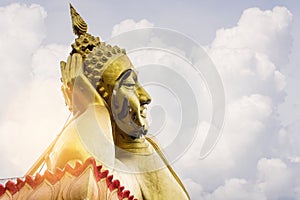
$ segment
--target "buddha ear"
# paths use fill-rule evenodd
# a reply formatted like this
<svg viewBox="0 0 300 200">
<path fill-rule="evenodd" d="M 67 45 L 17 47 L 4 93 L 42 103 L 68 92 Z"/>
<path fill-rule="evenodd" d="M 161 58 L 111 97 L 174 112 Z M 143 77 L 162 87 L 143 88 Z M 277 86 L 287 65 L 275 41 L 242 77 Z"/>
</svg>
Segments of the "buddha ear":
<svg viewBox="0 0 300 200">
<path fill-rule="evenodd" d="M 109 96 L 109 94 L 108 93 L 104 87 L 105 86 L 99 86 L 99 87 L 98 91 L 100 95 L 103 99 L 107 101 L 107 100 Z"/>
</svg>

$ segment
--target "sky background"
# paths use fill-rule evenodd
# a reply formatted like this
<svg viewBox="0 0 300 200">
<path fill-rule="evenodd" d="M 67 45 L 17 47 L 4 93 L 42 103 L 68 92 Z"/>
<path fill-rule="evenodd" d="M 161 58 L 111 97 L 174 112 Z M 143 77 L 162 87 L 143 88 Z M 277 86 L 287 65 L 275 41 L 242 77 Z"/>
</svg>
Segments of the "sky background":
<svg viewBox="0 0 300 200">
<path fill-rule="evenodd" d="M 204 47 L 216 66 L 224 85 L 226 100 L 226 118 L 221 138 L 213 152 L 202 161 L 198 156 L 202 142 L 202 136 L 198 136 L 188 151 L 173 166 L 182 179 L 193 199 L 217 200 L 222 199 L 276 199 L 285 200 L 300 199 L 300 114 L 299 110 L 300 62 L 300 5 L 296 0 L 252 1 L 178 1 L 143 1 L 139 0 L 119 1 L 75 1 L 70 1 L 89 24 L 89 32 L 96 36 L 100 35 L 102 40 L 107 40 L 113 35 L 136 28 L 147 27 L 161 27 L 176 30 L 192 38 Z M 0 144 L 1 152 L 0 161 L 1 167 L 0 178 L 22 176 L 41 153 L 60 131 L 68 116 L 68 112 L 60 92 L 59 71 L 59 60 L 66 60 L 73 38 L 68 2 L 60 0 L 46 1 L 16 1 L 0 0 L 0 72 L 1 76 L 0 121 Z M 203 120 L 199 125 L 199 131 L 205 133 L 209 126 L 209 121 Z"/>
</svg>

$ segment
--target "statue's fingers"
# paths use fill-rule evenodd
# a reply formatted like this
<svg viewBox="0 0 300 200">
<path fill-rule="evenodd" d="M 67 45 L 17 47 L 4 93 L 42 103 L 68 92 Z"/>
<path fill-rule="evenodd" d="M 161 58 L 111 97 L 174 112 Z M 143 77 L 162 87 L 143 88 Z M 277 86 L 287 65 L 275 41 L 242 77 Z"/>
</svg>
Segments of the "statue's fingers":
<svg viewBox="0 0 300 200">
<path fill-rule="evenodd" d="M 65 75 L 66 71 L 65 73 L 66 69 L 66 62 L 62 61 L 60 62 L 61 72 L 61 76 L 62 74 L 61 80 L 63 84 L 66 84 L 66 73 Z"/>
<path fill-rule="evenodd" d="M 66 82 L 69 83 L 71 82 L 70 71 L 72 59 L 71 55 L 70 57 L 69 55 L 65 69 Z"/>
<path fill-rule="evenodd" d="M 74 79 L 79 76 L 82 72 L 82 58 L 80 54 L 76 53 L 72 55 L 72 64 L 71 73 L 71 77 Z"/>
<path fill-rule="evenodd" d="M 77 58 L 76 54 L 73 54 L 72 57 L 70 68 L 70 77 L 73 82 L 76 77 L 76 68 L 77 60 L 76 62 Z"/>
<path fill-rule="evenodd" d="M 80 54 L 77 53 L 73 55 L 76 57 L 76 65 L 75 65 L 76 67 L 75 72 L 76 70 L 75 74 L 76 72 L 76 77 L 83 73 L 83 69 L 81 68 L 83 68 L 82 64 L 83 66 L 82 60 L 82 56 Z"/>
</svg>

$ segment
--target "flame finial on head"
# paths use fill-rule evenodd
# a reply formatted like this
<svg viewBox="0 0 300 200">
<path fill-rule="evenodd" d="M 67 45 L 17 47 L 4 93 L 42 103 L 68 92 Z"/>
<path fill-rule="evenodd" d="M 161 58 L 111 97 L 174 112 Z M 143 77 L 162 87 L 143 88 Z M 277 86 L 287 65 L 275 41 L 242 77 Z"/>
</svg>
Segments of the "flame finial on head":
<svg viewBox="0 0 300 200">
<path fill-rule="evenodd" d="M 87 32 L 88 27 L 86 23 L 71 4 L 70 5 L 70 12 L 72 20 L 73 33 L 79 37 L 75 39 L 75 43 L 72 44 L 72 50 L 71 55 L 75 53 L 79 53 L 83 58 L 83 59 L 87 57 L 88 54 L 92 51 L 94 47 L 100 45 L 100 39 L 99 37 L 95 37 L 88 33 Z"/>
<path fill-rule="evenodd" d="M 122 72 L 123 68 L 127 68 L 129 66 L 127 64 L 130 63 L 129 59 L 126 55 L 126 51 L 117 46 L 112 46 L 104 42 L 100 42 L 100 38 L 87 33 L 87 24 L 77 12 L 70 3 L 70 15 L 71 13 L 73 32 L 78 36 L 73 44 L 71 45 L 72 49 L 71 53 L 71 57 L 80 57 L 82 70 L 81 70 L 93 87 L 97 89 L 100 85 L 102 73 L 108 68 L 107 67 L 113 63 L 118 63 L 112 69 L 110 73 L 107 69 L 107 74 L 108 73 L 118 74 L 118 78 L 119 76 L 118 72 Z M 64 67 L 68 65 L 63 61 L 62 72 L 63 77 L 68 77 L 69 75 L 65 73 Z M 70 63 L 68 68 L 72 70 L 75 67 Z M 64 87 L 68 88 L 68 81 L 65 81 L 66 86 Z"/>
<path fill-rule="evenodd" d="M 73 32 L 78 36 L 82 35 L 83 34 L 87 33 L 87 29 L 88 27 L 86 23 L 78 13 L 72 5 L 71 3 L 70 5 L 70 9 L 72 20 Z"/>
</svg>

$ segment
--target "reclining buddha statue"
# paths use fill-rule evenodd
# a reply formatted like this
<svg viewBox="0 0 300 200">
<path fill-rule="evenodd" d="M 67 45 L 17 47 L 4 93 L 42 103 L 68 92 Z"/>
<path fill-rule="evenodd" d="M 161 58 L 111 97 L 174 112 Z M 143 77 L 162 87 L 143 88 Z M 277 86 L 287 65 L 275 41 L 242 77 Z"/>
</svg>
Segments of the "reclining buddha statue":
<svg viewBox="0 0 300 200">
<path fill-rule="evenodd" d="M 24 199 L 129 199 L 152 200 L 182 200 L 189 199 L 188 194 L 182 183 L 171 167 L 153 136 L 148 133 L 148 126 L 146 113 L 148 105 L 152 99 L 138 81 L 137 72 L 126 54 L 125 50 L 116 46 L 112 46 L 87 33 L 87 24 L 70 4 L 73 30 L 77 37 L 72 45 L 72 50 L 66 62 L 61 61 L 62 89 L 66 104 L 72 113 L 72 117 L 55 140 L 28 172 L 25 180 L 18 180 L 16 185 L 12 183 L 6 185 L 6 190 L 10 189 L 10 194 L 2 188 L 4 194 L 12 199 L 19 199 L 23 194 Z M 43 175 L 36 173 L 44 162 L 46 169 Z M 29 184 L 27 193 L 21 191 L 25 184 Z M 44 187 L 49 189 L 40 189 L 39 193 L 34 191 Z M 15 192 L 10 188 L 16 188 Z M 15 198 L 16 193 L 20 196 Z"/>
</svg>

